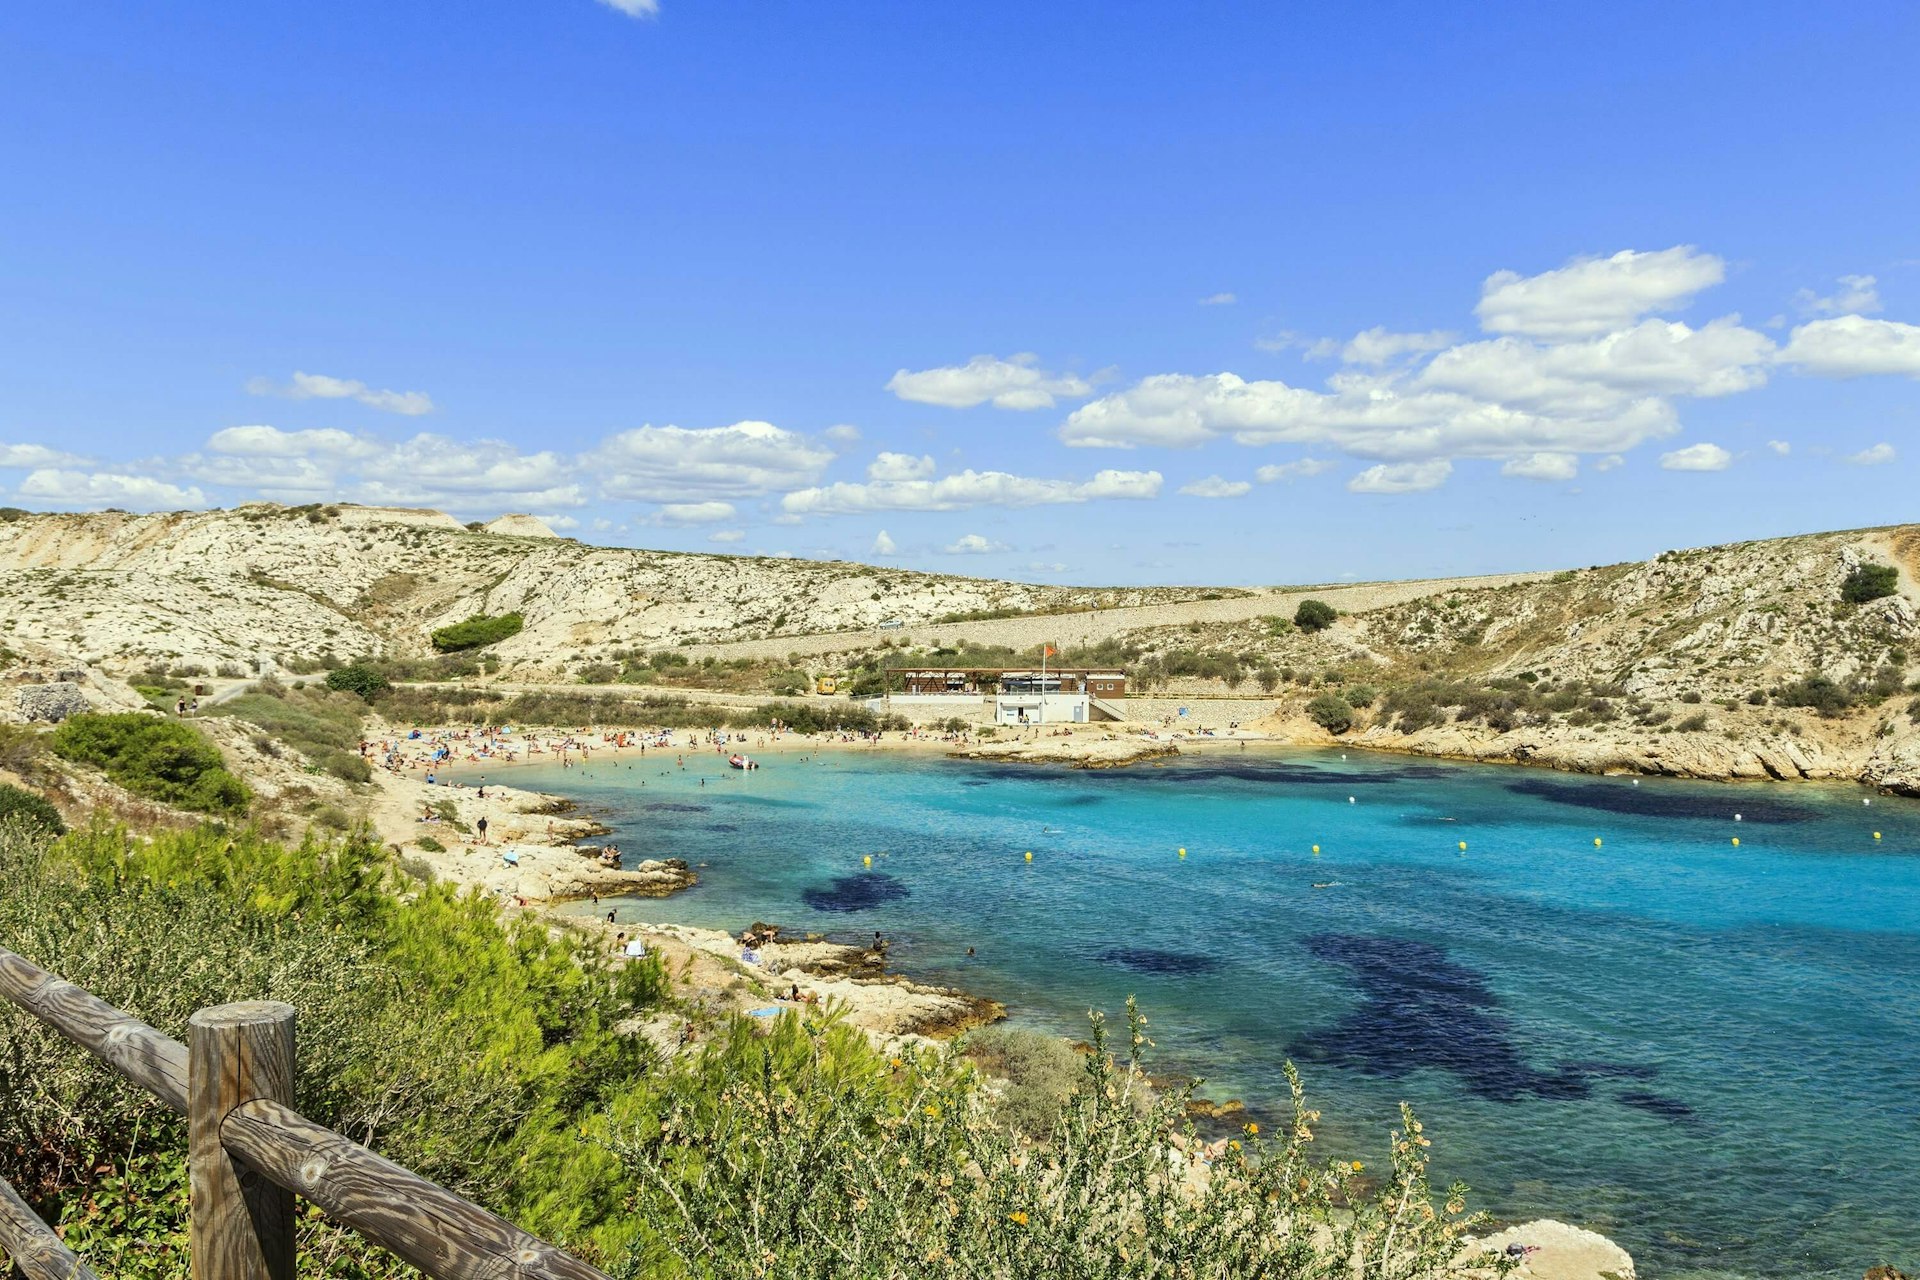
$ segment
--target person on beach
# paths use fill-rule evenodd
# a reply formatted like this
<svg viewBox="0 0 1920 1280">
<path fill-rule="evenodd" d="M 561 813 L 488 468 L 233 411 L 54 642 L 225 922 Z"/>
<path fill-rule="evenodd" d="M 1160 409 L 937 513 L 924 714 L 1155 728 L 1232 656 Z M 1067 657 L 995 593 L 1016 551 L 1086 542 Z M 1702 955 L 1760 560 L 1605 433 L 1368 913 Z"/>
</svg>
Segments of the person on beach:
<svg viewBox="0 0 1920 1280">
<path fill-rule="evenodd" d="M 480 843 L 484 844 L 488 842 L 488 833 L 489 821 L 485 816 L 481 816 L 476 823 L 476 828 Z"/>
</svg>

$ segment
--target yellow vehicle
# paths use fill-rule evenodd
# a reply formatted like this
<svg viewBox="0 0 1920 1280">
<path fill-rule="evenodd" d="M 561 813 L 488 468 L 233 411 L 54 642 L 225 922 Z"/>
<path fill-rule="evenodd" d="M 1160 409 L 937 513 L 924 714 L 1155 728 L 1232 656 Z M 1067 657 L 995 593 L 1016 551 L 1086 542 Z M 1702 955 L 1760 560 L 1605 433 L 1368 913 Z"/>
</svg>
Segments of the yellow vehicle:
<svg viewBox="0 0 1920 1280">
<path fill-rule="evenodd" d="M 839 681 L 835 676 L 822 675 L 815 678 L 816 694 L 825 695 L 832 695 L 838 692 Z"/>
</svg>

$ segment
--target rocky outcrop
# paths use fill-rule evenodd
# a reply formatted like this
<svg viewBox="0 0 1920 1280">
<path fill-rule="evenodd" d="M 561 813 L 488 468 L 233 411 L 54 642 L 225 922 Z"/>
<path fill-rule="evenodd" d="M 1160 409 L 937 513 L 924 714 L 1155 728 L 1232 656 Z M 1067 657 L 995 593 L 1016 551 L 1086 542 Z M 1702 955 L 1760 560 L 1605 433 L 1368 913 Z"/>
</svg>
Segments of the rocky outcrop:
<svg viewBox="0 0 1920 1280">
<path fill-rule="evenodd" d="M 85 713 L 89 710 L 89 704 L 79 685 L 69 679 L 56 682 L 23 686 L 16 690 L 16 705 L 20 715 L 29 722 L 40 721 L 59 723 L 73 715 Z"/>
<path fill-rule="evenodd" d="M 558 534 L 540 518 L 527 514 L 507 514 L 485 523 L 481 528 L 482 532 L 503 536 L 549 538 L 558 538 Z"/>
<path fill-rule="evenodd" d="M 665 897 L 697 883 L 697 876 L 683 859 L 648 860 L 627 868 L 606 867 L 584 857 L 569 864 L 565 862 L 549 873 L 547 899 L 551 901 L 577 900 L 598 895 L 622 897 Z M 591 854 L 598 851 L 581 849 L 580 854 Z"/>
<path fill-rule="evenodd" d="M 1142 761 L 1179 755 L 1178 747 L 1169 742 L 1138 738 L 1106 737 L 1091 740 L 1069 737 L 998 743 L 987 742 L 966 746 L 949 753 L 953 757 L 1016 763 L 1065 764 L 1076 768 L 1095 769 L 1121 767 Z"/>
<path fill-rule="evenodd" d="M 1634 1260 L 1623 1248 L 1600 1234 L 1553 1220 L 1537 1220 L 1506 1229 L 1468 1244 L 1470 1253 L 1489 1251 L 1515 1257 L 1520 1264 L 1513 1274 L 1533 1280 L 1636 1280 Z"/>
</svg>

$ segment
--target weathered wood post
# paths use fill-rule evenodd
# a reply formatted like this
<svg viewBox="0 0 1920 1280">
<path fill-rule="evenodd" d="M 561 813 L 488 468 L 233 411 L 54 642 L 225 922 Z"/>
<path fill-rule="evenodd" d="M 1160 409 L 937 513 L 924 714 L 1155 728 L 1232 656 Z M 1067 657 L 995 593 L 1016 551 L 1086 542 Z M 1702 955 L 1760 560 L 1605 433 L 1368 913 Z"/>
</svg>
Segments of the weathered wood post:
<svg viewBox="0 0 1920 1280">
<path fill-rule="evenodd" d="M 193 1280 L 294 1280 L 294 1197 L 227 1153 L 221 1137 L 221 1125 L 238 1105 L 262 1099 L 291 1106 L 294 1100 L 295 1060 L 295 1009 L 281 1002 L 243 1002 L 201 1010 L 190 1018 L 188 1090 L 191 1258 Z"/>
</svg>

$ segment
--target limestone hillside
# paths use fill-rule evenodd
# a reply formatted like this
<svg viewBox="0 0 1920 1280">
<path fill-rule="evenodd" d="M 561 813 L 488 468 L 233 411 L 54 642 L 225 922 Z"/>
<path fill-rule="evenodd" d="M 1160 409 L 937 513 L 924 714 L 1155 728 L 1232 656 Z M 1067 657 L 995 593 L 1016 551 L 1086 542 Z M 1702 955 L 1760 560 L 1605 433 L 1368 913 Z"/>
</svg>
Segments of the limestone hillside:
<svg viewBox="0 0 1920 1280">
<path fill-rule="evenodd" d="M 731 641 L 926 622 L 955 615 L 1139 605 L 1224 593 L 1158 588 L 1099 590 L 1026 585 L 834 562 L 599 548 L 556 536 L 532 516 L 511 516 L 471 528 L 440 512 L 333 505 L 292 508 L 262 503 L 228 511 L 145 515 L 0 512 L 0 656 L 38 667 L 86 664 L 119 673 L 155 664 L 253 669 L 260 658 L 297 669 L 367 653 L 409 658 L 429 654 L 431 631 L 476 615 L 523 614 L 525 630 L 488 650 L 510 672 L 559 671 L 614 649 L 656 649 L 696 641 Z"/>
</svg>

